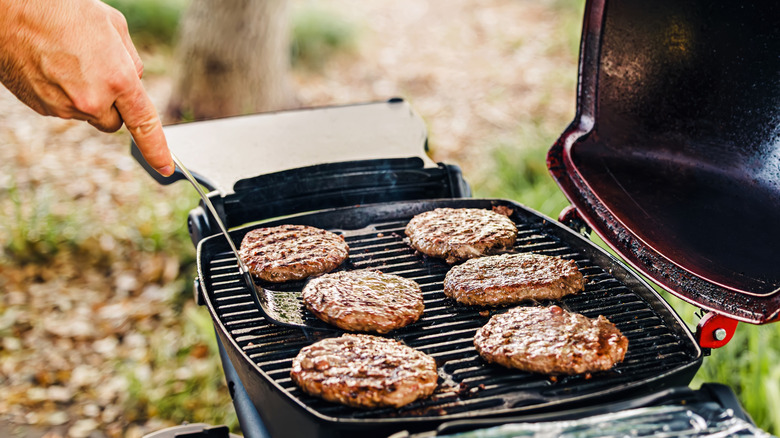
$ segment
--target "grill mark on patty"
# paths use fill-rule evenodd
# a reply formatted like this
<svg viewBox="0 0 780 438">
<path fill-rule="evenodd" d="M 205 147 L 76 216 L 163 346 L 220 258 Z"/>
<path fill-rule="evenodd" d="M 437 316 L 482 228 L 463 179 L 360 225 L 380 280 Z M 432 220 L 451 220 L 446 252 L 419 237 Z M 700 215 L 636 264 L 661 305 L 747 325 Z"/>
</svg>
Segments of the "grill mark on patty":
<svg viewBox="0 0 780 438">
<path fill-rule="evenodd" d="M 580 314 L 567 311 L 557 305 L 546 307 L 520 307 L 511 309 L 505 313 L 492 317 L 488 323 L 477 331 L 474 340 L 474 344 L 480 356 L 489 362 L 526 371 L 551 375 L 564 374 L 569 375 L 608 370 L 623 360 L 628 347 L 628 340 L 615 325 L 602 316 L 592 319 Z"/>
<path fill-rule="evenodd" d="M 528 300 L 557 300 L 564 296 L 581 291 L 584 287 L 584 278 L 574 261 L 545 255 L 525 253 L 526 254 L 505 254 L 472 259 L 450 269 L 444 279 L 444 294 L 458 302 L 468 305 L 496 306 L 514 304 Z"/>
<path fill-rule="evenodd" d="M 435 391 L 438 379 L 436 362 L 433 358 L 398 341 L 377 336 L 369 335 L 348 334 L 340 337 L 324 339 L 302 349 L 293 360 L 291 378 L 304 392 L 334 402 L 360 408 L 392 407 L 398 408 L 421 398 L 427 397 Z"/>
<path fill-rule="evenodd" d="M 372 332 L 383 334 L 417 321 L 424 311 L 423 293 L 415 281 L 395 275 L 369 270 L 333 272 L 311 280 L 303 289 L 302 296 L 306 307 L 320 319 L 345 330 Z"/>
<path fill-rule="evenodd" d="M 290 280 L 298 280 L 328 272 L 339 266 L 348 257 L 349 248 L 343 237 L 323 229 L 301 225 L 282 225 L 275 227 L 258 228 L 247 233 L 243 238 L 240 249 L 240 255 L 252 274 L 263 280 L 271 282 L 282 282 Z"/>
<path fill-rule="evenodd" d="M 450 208 L 437 208 L 437 209 L 416 215 L 408 222 L 405 232 L 409 239 L 410 245 L 418 251 L 429 256 L 445 259 L 447 263 L 451 264 L 490 253 L 513 246 L 517 236 L 517 228 L 512 220 L 501 214 L 485 209 Z"/>
</svg>

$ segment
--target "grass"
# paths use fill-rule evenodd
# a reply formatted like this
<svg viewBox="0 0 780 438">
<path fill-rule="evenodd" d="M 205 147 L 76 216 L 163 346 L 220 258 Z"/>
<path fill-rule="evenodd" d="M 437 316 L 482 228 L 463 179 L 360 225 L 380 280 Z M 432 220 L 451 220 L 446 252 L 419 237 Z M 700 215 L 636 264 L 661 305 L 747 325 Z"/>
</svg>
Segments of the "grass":
<svg viewBox="0 0 780 438">
<path fill-rule="evenodd" d="M 78 233 L 80 229 L 76 224 L 81 222 L 77 217 L 78 211 L 69 211 L 64 214 L 56 214 L 52 212 L 53 194 L 49 188 L 44 187 L 39 190 L 28 190 L 13 183 L 7 191 L 7 198 L 10 202 L 5 210 L 8 217 L 0 222 L 0 236 L 4 236 L 2 240 L 2 254 L 20 264 L 31 263 L 44 263 L 50 260 L 65 247 L 76 247 L 81 239 Z"/>
<path fill-rule="evenodd" d="M 346 20 L 336 11 L 307 2 L 303 5 L 294 9 L 292 16 L 291 58 L 293 67 L 316 71 L 320 70 L 328 60 L 337 54 L 351 51 L 355 48 L 357 32 L 355 24 Z"/>
<path fill-rule="evenodd" d="M 225 382 L 215 338 L 213 323 L 207 311 L 189 302 L 182 313 L 182 338 L 172 339 L 148 333 L 151 357 L 145 362 L 129 363 L 120 368 L 129 383 L 128 397 L 124 405 L 130 421 L 143 422 L 152 418 L 163 418 L 178 425 L 184 422 L 203 422 L 214 425 L 228 425 L 233 431 L 239 427 Z"/>
<path fill-rule="evenodd" d="M 558 213 L 569 203 L 555 183 L 547 170 L 545 161 L 547 144 L 552 144 L 556 136 L 540 125 L 531 125 L 530 127 L 517 133 L 516 143 L 512 144 L 510 140 L 504 140 L 491 150 L 492 165 L 484 172 L 473 177 L 474 193 L 479 197 L 491 197 L 512 199 L 529 206 L 550 217 L 557 218 Z M 515 145 L 531 145 L 521 147 Z"/>
<path fill-rule="evenodd" d="M 179 21 L 190 0 L 102 0 L 107 4 L 123 13 L 127 21 L 134 43 L 139 46 L 146 48 L 153 46 L 172 46 L 176 40 Z"/>
<path fill-rule="evenodd" d="M 337 54 L 349 52 L 355 48 L 358 30 L 355 24 L 345 19 L 338 11 L 310 2 L 293 7 L 291 17 L 291 41 L 290 46 L 292 67 L 317 71 L 330 59 Z M 178 33 L 179 21 L 191 0 L 103 0 L 108 4 L 120 11 L 125 15 L 134 43 L 143 48 L 170 48 L 175 44 Z"/>
<path fill-rule="evenodd" d="M 134 249 L 147 252 L 166 251 L 170 254 L 181 254 L 183 266 L 190 266 L 195 262 L 185 225 L 187 213 L 193 204 L 193 196 L 174 187 L 171 192 L 178 194 L 167 203 L 159 203 L 159 193 L 152 193 L 142 188 L 136 190 L 140 197 L 137 204 L 117 207 L 125 210 L 122 224 L 106 224 L 98 211 L 93 210 L 86 199 L 71 202 L 60 193 L 55 185 L 43 184 L 32 186 L 22 186 L 12 183 L 4 192 L 0 210 L 0 235 L 2 244 L 0 253 L 6 260 L 18 264 L 34 263 L 43 264 L 52 261 L 60 252 L 83 253 L 99 251 L 93 243 L 107 236 Z M 170 220 L 171 215 L 179 218 L 179 222 Z"/>
</svg>

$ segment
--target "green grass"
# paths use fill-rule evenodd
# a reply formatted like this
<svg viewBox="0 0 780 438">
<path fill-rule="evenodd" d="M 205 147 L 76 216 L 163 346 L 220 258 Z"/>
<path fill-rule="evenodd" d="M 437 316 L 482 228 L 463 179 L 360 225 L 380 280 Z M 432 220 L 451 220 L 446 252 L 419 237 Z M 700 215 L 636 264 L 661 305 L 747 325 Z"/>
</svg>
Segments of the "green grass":
<svg viewBox="0 0 780 438">
<path fill-rule="evenodd" d="M 780 434 L 780 324 L 775 323 L 763 326 L 740 324 L 733 339 L 724 348 L 713 350 L 711 356 L 705 358 L 702 366 L 690 386 L 697 389 L 704 382 L 714 382 L 726 384 L 736 392 L 742 405 L 760 428 L 774 435 Z M 476 180 L 474 191 L 477 197 L 496 197 L 512 199 L 554 218 L 568 203 L 546 170 L 545 157 L 546 151 L 559 133 L 550 132 L 538 125 L 530 124 L 517 137 L 514 143 L 506 141 L 497 146 L 492 156 L 493 162 Z M 693 331 L 699 320 L 699 309 L 664 292 L 663 297 L 671 304 Z"/>
<path fill-rule="evenodd" d="M 10 187 L 0 192 L 0 255 L 8 262 L 19 264 L 33 263 L 42 264 L 50 262 L 62 252 L 102 257 L 99 241 L 107 237 L 135 251 L 155 252 L 162 251 L 180 256 L 184 267 L 194 264 L 194 255 L 185 224 L 187 213 L 195 203 L 193 194 L 175 186 L 170 189 L 170 202 L 160 203 L 159 192 L 153 193 L 143 189 L 138 190 L 139 198 L 137 203 L 116 207 L 123 212 L 122 223 L 105 223 L 99 212 L 92 209 L 88 199 L 70 200 L 58 192 L 58 188 L 50 184 L 20 186 L 14 183 L 12 174 Z M 141 187 L 146 182 L 137 182 Z"/>
<path fill-rule="evenodd" d="M 182 337 L 178 339 L 156 336 L 152 333 L 146 334 L 150 342 L 149 348 L 151 355 L 147 363 L 131 362 L 119 366 L 121 371 L 129 383 L 128 397 L 124 404 L 126 417 L 133 422 L 143 422 L 151 418 L 161 418 L 179 424 L 185 422 L 203 422 L 214 425 L 228 425 L 233 431 L 239 427 L 225 382 L 215 338 L 213 323 L 207 311 L 189 302 L 182 313 Z"/>
<path fill-rule="evenodd" d="M 179 20 L 191 0 L 102 0 L 107 4 L 122 12 L 127 20 L 129 29 L 135 44 L 144 47 L 164 45 L 173 45 L 177 36 Z"/>
<path fill-rule="evenodd" d="M 340 53 L 347 53 L 355 49 L 358 32 L 358 25 L 346 19 L 336 10 L 308 2 L 291 9 L 291 39 L 290 44 L 292 67 L 316 71 L 320 70 L 330 58 Z M 179 22 L 191 0 L 103 0 L 108 4 L 123 13 L 128 23 L 128 27 L 135 44 L 146 49 L 165 47 L 172 48 L 177 41 Z"/>
<path fill-rule="evenodd" d="M 555 135 L 539 125 L 533 125 L 518 133 L 514 144 L 507 140 L 500 143 L 491 153 L 492 163 L 483 173 L 474 176 L 472 183 L 476 197 L 490 197 L 512 199 L 555 219 L 562 209 L 567 206 L 568 202 L 548 172 L 545 161 L 547 148 L 555 140 Z"/>
<path fill-rule="evenodd" d="M 294 67 L 317 71 L 321 69 L 327 61 L 336 54 L 348 52 L 354 49 L 356 45 L 357 29 L 356 25 L 343 18 L 337 11 L 308 3 L 303 6 L 294 10 L 292 16 L 291 60 Z"/>
<path fill-rule="evenodd" d="M 63 249 L 77 247 L 79 241 L 84 240 L 78 224 L 83 222 L 78 211 L 72 210 L 56 214 L 52 210 L 54 194 L 52 190 L 45 186 L 33 191 L 13 184 L 6 192 L 7 197 L 6 212 L 0 221 L 0 232 L 2 247 L 0 254 L 21 264 L 30 263 L 44 263 L 50 260 Z"/>
</svg>

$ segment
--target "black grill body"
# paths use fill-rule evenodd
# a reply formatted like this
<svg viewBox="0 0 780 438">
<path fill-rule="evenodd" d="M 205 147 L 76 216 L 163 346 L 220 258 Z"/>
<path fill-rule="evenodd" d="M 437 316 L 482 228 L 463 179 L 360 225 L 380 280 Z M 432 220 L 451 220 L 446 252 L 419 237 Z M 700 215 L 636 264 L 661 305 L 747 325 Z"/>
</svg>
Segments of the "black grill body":
<svg viewBox="0 0 780 438">
<path fill-rule="evenodd" d="M 592 242 L 553 221 L 512 201 L 462 198 L 390 202 L 324 210 L 256 224 L 231 231 L 231 237 L 238 243 L 251 228 L 289 223 L 314 226 L 342 234 L 350 247 L 350 257 L 339 269 L 377 269 L 416 280 L 423 290 L 426 310 L 421 320 L 388 335 L 435 357 L 439 368 L 439 387 L 431 397 L 397 409 L 360 410 L 323 401 L 301 392 L 290 380 L 291 361 L 301 348 L 336 332 L 315 332 L 286 328 L 269 323 L 261 315 L 240 276 L 223 236 L 205 237 L 198 245 L 198 263 L 201 298 L 213 317 L 219 337 L 250 398 L 273 437 L 320 437 L 379 436 L 399 430 L 429 430 L 446 421 L 548 413 L 574 406 L 585 406 L 689 383 L 702 362 L 702 352 L 684 324 L 651 287 Z M 584 292 L 560 300 L 562 306 L 590 317 L 607 316 L 630 340 L 625 361 L 608 372 L 551 379 L 541 375 L 509 370 L 483 362 L 473 347 L 473 334 L 490 318 L 481 308 L 458 305 L 444 296 L 441 285 L 449 267 L 445 262 L 416 254 L 404 240 L 404 226 L 413 215 L 439 207 L 491 209 L 496 206 L 509 207 L 520 234 L 512 252 L 531 252 L 574 259 L 587 280 Z M 304 282 L 285 283 L 283 291 L 302 290 Z"/>
</svg>

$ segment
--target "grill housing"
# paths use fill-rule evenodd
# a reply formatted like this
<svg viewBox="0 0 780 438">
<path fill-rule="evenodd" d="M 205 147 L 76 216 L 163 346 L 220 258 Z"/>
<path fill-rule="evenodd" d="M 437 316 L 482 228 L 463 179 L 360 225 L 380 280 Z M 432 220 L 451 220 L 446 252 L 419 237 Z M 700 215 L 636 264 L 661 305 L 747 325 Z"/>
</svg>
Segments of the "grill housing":
<svg viewBox="0 0 780 438">
<path fill-rule="evenodd" d="M 433 356 L 439 366 L 439 386 L 433 396 L 398 409 L 362 410 L 326 402 L 301 392 L 288 377 L 292 360 L 302 347 L 337 333 L 307 331 L 276 326 L 264 320 L 243 283 L 223 236 L 212 236 L 199 242 L 198 263 L 201 292 L 227 351 L 252 400 L 273 436 L 357 436 L 369 431 L 422 430 L 452 419 L 477 418 L 545 412 L 622 396 L 653 392 L 670 386 L 687 385 L 701 364 L 702 352 L 688 330 L 668 305 L 646 284 L 615 259 L 579 235 L 513 201 L 482 199 L 440 199 L 389 203 L 326 210 L 248 226 L 230 232 L 235 241 L 241 241 L 245 233 L 256 227 L 292 223 L 320 227 L 343 235 L 350 247 L 350 258 L 339 269 L 372 268 L 414 279 L 423 289 L 426 309 L 421 320 L 387 335 Z M 449 266 L 441 260 L 428 258 L 415 253 L 404 240 L 403 229 L 413 215 L 439 207 L 466 208 L 490 208 L 501 205 L 511 209 L 520 234 L 512 252 L 532 252 L 574 259 L 586 278 L 585 292 L 559 300 L 562 306 L 590 317 L 605 315 L 630 339 L 625 361 L 608 372 L 557 378 L 556 382 L 545 376 L 505 369 L 482 361 L 472 345 L 474 332 L 490 318 L 479 308 L 457 305 L 443 295 L 442 283 Z M 284 283 L 281 291 L 301 291 L 305 282 Z"/>
</svg>

